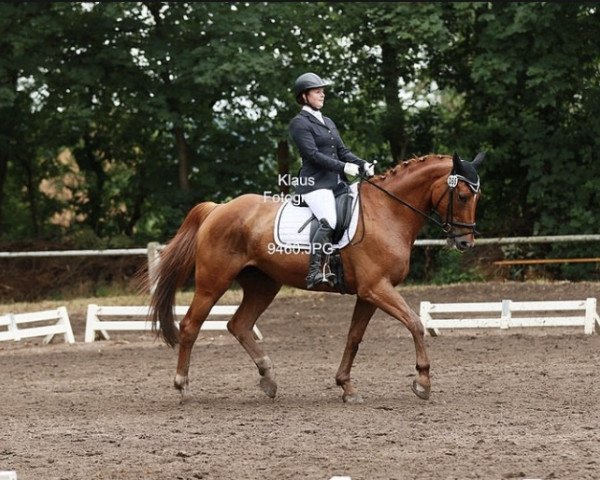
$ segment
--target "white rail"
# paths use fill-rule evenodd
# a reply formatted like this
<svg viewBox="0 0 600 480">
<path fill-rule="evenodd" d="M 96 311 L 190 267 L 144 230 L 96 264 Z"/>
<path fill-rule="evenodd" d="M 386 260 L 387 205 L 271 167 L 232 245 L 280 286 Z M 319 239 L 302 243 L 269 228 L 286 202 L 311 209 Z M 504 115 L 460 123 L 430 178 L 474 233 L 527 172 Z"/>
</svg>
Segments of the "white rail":
<svg viewBox="0 0 600 480">
<path fill-rule="evenodd" d="M 507 237 L 485 238 L 480 238 L 476 239 L 476 245 L 486 245 L 495 244 L 499 245 L 518 244 L 550 243 L 559 242 L 579 242 L 600 241 L 600 234 L 585 234 L 581 235 L 570 235 L 548 236 L 520 237 Z M 446 245 L 446 240 L 429 240 L 425 239 L 421 240 L 417 239 L 414 244 L 417 246 L 442 246 Z"/>
<path fill-rule="evenodd" d="M 114 249 L 92 250 L 58 250 L 40 251 L 18 252 L 0 252 L 0 258 L 16 258 L 39 257 L 62 257 L 85 256 L 115 256 L 138 255 L 146 255 L 149 249 L 145 248 L 133 248 L 131 249 Z"/>
<path fill-rule="evenodd" d="M 67 310 L 64 306 L 57 309 L 29 313 L 11 314 L 11 313 L 0 316 L 0 341 L 11 340 L 18 341 L 24 338 L 29 338 L 41 336 L 45 336 L 44 343 L 49 343 L 55 335 L 64 335 L 65 342 L 74 343 L 75 341 Z"/>
<path fill-rule="evenodd" d="M 156 271 L 160 260 L 160 251 L 166 246 L 156 242 L 150 242 L 146 248 L 87 250 L 66 250 L 15 252 L 0 252 L 0 258 L 54 257 L 95 256 L 112 256 L 147 255 L 148 270 L 151 281 L 150 291 L 154 292 Z M 477 245 L 483 245 L 496 244 L 500 245 L 513 244 L 523 244 L 565 242 L 600 242 L 600 234 L 585 234 L 579 235 L 540 236 L 530 237 L 502 237 L 477 239 Z M 448 242 L 444 239 L 416 239 L 414 246 L 445 246 Z"/>
<path fill-rule="evenodd" d="M 148 306 L 99 306 L 95 304 L 90 304 L 87 311 L 85 335 L 84 340 L 87 343 L 94 342 L 98 331 L 105 339 L 109 339 L 108 330 L 115 331 L 148 331 L 152 330 L 152 324 L 147 320 L 152 308 Z M 237 310 L 239 305 L 214 305 L 211 310 L 208 316 L 232 316 Z M 227 330 L 227 320 L 206 320 L 201 327 L 202 330 Z M 189 306 L 174 306 L 173 310 L 174 316 L 183 317 L 188 310 Z M 253 332 L 258 341 L 263 339 L 262 334 L 256 325 L 253 328 Z M 121 317 L 138 318 L 131 320 L 114 320 L 115 316 L 117 318 Z M 108 317 L 113 317 L 113 320 L 100 320 Z M 176 321 L 177 328 L 180 322 Z"/>
<path fill-rule="evenodd" d="M 584 326 L 584 334 L 600 333 L 600 319 L 597 312 L 597 298 L 587 298 L 586 300 L 568 301 L 534 301 L 516 302 L 509 300 L 503 300 L 499 302 L 469 303 L 433 303 L 426 301 L 420 303 L 420 314 L 424 327 L 433 336 L 437 336 L 442 328 L 454 329 L 461 328 L 494 328 L 507 329 L 511 327 L 529 327 Z M 556 312 L 575 312 L 582 311 L 580 315 L 559 316 Z"/>
<path fill-rule="evenodd" d="M 42 251 L 14 252 L 0 251 L 0 258 L 54 257 L 89 256 L 115 256 L 138 255 L 147 255 L 154 251 L 163 249 L 166 245 L 162 245 L 157 242 L 150 242 L 147 248 L 115 249 L 89 250 L 60 250 Z M 551 243 L 558 242 L 589 242 L 600 241 L 600 234 L 586 234 L 582 235 L 537 236 L 531 237 L 508 237 L 480 238 L 476 240 L 476 245 L 483 245 L 496 244 L 500 245 L 515 244 Z M 417 239 L 414 246 L 445 246 L 447 243 L 445 239 Z"/>
</svg>

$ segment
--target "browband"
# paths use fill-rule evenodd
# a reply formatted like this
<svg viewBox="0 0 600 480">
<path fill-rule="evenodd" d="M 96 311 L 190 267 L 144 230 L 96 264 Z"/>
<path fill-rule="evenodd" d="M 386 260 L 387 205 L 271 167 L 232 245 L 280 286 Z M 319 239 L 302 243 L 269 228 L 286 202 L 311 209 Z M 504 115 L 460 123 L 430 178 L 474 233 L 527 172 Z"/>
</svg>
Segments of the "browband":
<svg viewBox="0 0 600 480">
<path fill-rule="evenodd" d="M 448 185 L 452 190 L 458 185 L 458 181 L 461 180 L 468 184 L 472 191 L 475 193 L 479 192 L 480 186 L 480 179 L 478 175 L 477 182 L 474 182 L 461 175 L 451 174 L 447 180 Z"/>
</svg>

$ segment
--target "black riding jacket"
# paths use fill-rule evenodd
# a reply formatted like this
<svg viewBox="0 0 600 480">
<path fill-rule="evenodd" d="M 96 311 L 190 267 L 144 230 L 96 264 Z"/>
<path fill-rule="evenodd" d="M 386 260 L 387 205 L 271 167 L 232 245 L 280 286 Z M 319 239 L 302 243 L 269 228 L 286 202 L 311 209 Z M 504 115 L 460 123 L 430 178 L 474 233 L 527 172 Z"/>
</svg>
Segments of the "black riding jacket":
<svg viewBox="0 0 600 480">
<path fill-rule="evenodd" d="M 324 124 L 307 111 L 303 109 L 297 116 L 292 119 L 289 125 L 289 132 L 292 139 L 298 149 L 302 159 L 302 166 L 299 173 L 299 184 L 294 191 L 299 194 L 304 194 L 319 189 L 333 189 L 341 180 L 345 180 L 343 171 L 345 162 L 352 162 L 362 168 L 366 162 L 355 155 L 344 144 L 334 123 L 330 118 L 323 116 Z"/>
</svg>

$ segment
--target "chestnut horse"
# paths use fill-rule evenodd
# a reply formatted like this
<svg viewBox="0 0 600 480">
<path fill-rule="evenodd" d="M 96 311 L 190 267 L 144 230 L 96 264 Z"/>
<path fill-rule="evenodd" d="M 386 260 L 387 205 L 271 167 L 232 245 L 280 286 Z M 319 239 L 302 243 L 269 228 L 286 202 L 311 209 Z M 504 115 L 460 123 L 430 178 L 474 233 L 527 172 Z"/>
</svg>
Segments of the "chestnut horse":
<svg viewBox="0 0 600 480">
<path fill-rule="evenodd" d="M 202 325 L 211 309 L 235 280 L 243 290 L 243 301 L 227 325 L 229 331 L 245 349 L 257 366 L 262 390 L 271 398 L 275 397 L 277 388 L 272 361 L 253 337 L 253 326 L 283 285 L 304 289 L 308 266 L 308 253 L 269 252 L 268 245 L 274 241 L 274 220 L 281 203 L 269 201 L 257 194 L 244 194 L 224 204 L 204 202 L 192 208 L 174 237 L 162 252 L 156 277 L 157 283 L 151 298 L 151 318 L 158 333 L 172 347 L 180 343 L 174 386 L 186 394 L 191 351 Z M 456 155 L 429 155 L 405 161 L 371 180 L 364 179 L 360 186 L 361 212 L 354 242 L 340 250 L 347 292 L 357 296 L 346 345 L 335 380 L 342 389 L 344 402 L 355 403 L 363 401 L 351 380 L 351 368 L 366 328 L 375 311 L 379 308 L 402 323 L 411 333 L 415 344 L 417 374 L 412 384 L 412 391 L 423 400 L 430 397 L 430 363 L 424 341 L 424 328 L 419 318 L 395 287 L 408 275 L 411 249 L 419 231 L 433 209 L 444 223 L 434 221 L 444 228 L 450 246 L 463 250 L 474 245 L 476 207 L 480 196 L 479 177 L 476 170 L 485 155 L 481 153 L 471 162 L 462 160 Z M 181 287 L 195 269 L 195 292 L 189 309 L 177 329 L 172 308 L 177 288 Z M 329 284 L 323 283 L 315 290 L 333 291 Z"/>
</svg>

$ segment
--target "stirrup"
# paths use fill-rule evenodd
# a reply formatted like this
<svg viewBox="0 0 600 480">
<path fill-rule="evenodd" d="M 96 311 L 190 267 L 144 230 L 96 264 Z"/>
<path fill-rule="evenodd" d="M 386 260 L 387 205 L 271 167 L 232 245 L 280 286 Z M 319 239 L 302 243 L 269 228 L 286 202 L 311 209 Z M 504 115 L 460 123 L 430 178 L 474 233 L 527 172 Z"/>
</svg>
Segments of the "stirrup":
<svg viewBox="0 0 600 480">
<path fill-rule="evenodd" d="M 323 266 L 321 274 L 322 274 L 322 278 L 321 283 L 328 283 L 331 287 L 335 286 L 337 276 L 332 272 L 329 263 L 330 257 L 331 256 L 327 255 L 325 261 L 323 262 Z"/>
<path fill-rule="evenodd" d="M 306 285 L 309 290 L 324 282 L 325 280 L 322 275 L 321 272 L 317 272 L 313 277 L 309 276 L 306 277 Z"/>
</svg>

